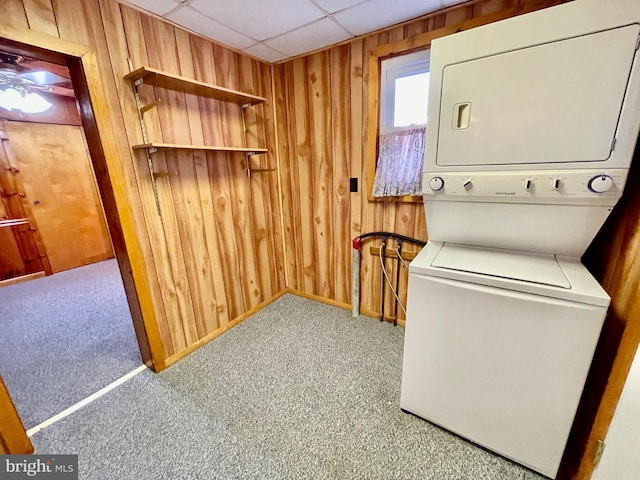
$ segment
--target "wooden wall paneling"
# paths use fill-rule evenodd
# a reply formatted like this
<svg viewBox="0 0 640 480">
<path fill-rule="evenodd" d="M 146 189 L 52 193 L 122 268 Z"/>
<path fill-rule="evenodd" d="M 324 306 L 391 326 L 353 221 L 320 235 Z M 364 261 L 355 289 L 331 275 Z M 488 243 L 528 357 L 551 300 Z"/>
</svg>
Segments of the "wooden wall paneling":
<svg viewBox="0 0 640 480">
<path fill-rule="evenodd" d="M 213 288 L 212 267 L 204 225 L 205 219 L 202 211 L 196 164 L 206 163 L 206 152 L 194 151 L 176 164 L 178 176 L 171 184 L 177 186 L 176 216 L 181 224 L 186 246 L 185 257 L 190 284 L 192 289 L 198 338 L 202 338 L 218 327 L 215 292 Z M 188 128 L 189 143 L 203 145 L 204 140 L 198 96 L 186 94 L 185 97 L 188 122 L 184 125 Z M 195 74 L 189 34 L 183 30 L 175 29 L 177 51 L 181 53 L 178 58 L 181 75 L 190 78 L 195 78 Z"/>
<path fill-rule="evenodd" d="M 492 14 L 508 8 L 518 4 L 519 2 L 516 0 L 490 0 L 485 2 L 481 2 L 474 5 L 474 16 L 480 16 Z"/>
<path fill-rule="evenodd" d="M 313 151 L 312 159 L 311 178 L 313 200 L 312 205 L 313 229 L 316 265 L 315 274 L 316 294 L 326 298 L 335 298 L 335 281 L 334 274 L 336 249 L 340 247 L 335 243 L 334 232 L 335 221 L 333 217 L 333 204 L 334 190 L 331 162 L 340 160 L 333 158 L 330 145 L 334 142 L 331 136 L 332 128 L 332 118 L 326 113 L 331 111 L 330 104 L 330 86 L 329 51 L 324 51 L 310 56 L 308 62 L 309 101 L 310 131 L 311 147 Z"/>
<path fill-rule="evenodd" d="M 404 32 L 403 33 L 403 38 L 408 38 L 425 32 L 430 30 L 430 23 L 433 17 L 430 17 L 420 21 L 415 21 L 408 24 L 403 27 Z"/>
<path fill-rule="evenodd" d="M 304 255 L 302 242 L 300 241 L 302 224 L 301 210 L 301 189 L 298 188 L 299 182 L 297 124 L 305 121 L 302 117 L 290 126 L 290 119 L 296 118 L 296 106 L 294 70 L 294 62 L 289 62 L 281 66 L 281 70 L 275 70 L 276 78 L 276 94 L 280 94 L 284 97 L 277 104 L 282 107 L 278 114 L 279 125 L 284 132 L 279 131 L 280 142 L 283 146 L 281 150 L 281 165 L 283 217 L 285 239 L 284 240 L 287 251 L 287 263 L 289 287 L 302 291 L 304 287 Z M 277 90 L 280 84 L 283 90 Z"/>
<path fill-rule="evenodd" d="M 350 57 L 350 47 L 348 44 L 329 50 L 330 82 L 329 98 L 331 107 L 331 142 L 328 163 L 332 168 L 333 188 L 331 192 L 333 203 L 332 222 L 334 226 L 333 246 L 329 246 L 334 252 L 332 263 L 334 267 L 334 279 L 330 280 L 334 283 L 334 299 L 343 303 L 350 303 L 351 295 L 351 254 L 350 205 L 351 201 L 349 188 L 350 168 L 350 150 L 349 145 L 351 121 L 350 110 L 351 105 L 350 88 L 351 84 L 350 69 L 344 67 L 349 65 Z M 342 68 L 335 68 L 338 64 Z"/>
<path fill-rule="evenodd" d="M 289 119 L 293 124 L 295 135 L 296 154 L 293 160 L 297 166 L 297 184 L 293 185 L 293 188 L 299 189 L 300 235 L 295 241 L 300 243 L 302 262 L 296 266 L 302 269 L 302 282 L 299 287 L 305 292 L 317 294 L 316 274 L 317 264 L 316 254 L 318 249 L 315 243 L 314 227 L 313 194 L 313 153 L 310 136 L 311 122 L 309 111 L 309 103 L 308 58 L 304 57 L 293 61 L 293 73 L 291 87 L 294 93 L 294 116 Z"/>
<path fill-rule="evenodd" d="M 350 53 L 349 57 L 350 79 L 350 136 L 347 140 L 350 150 L 350 177 L 355 177 L 358 181 L 358 188 L 357 192 L 350 193 L 350 218 L 351 224 L 350 239 L 362 234 L 362 194 L 363 188 L 361 174 L 363 170 L 363 142 L 350 140 L 363 138 L 363 101 L 366 101 L 366 95 L 363 96 L 363 74 L 365 66 L 363 55 L 363 42 L 360 38 L 350 43 Z"/>
<path fill-rule="evenodd" d="M 231 183 L 230 162 L 234 160 L 234 156 L 223 153 L 208 153 L 210 182 L 213 198 L 214 214 L 213 218 L 216 228 L 216 236 L 220 252 L 220 266 L 224 278 L 229 321 L 244 312 L 244 298 L 243 289 L 239 282 L 240 262 L 234 229 L 234 214 L 231 203 L 233 197 Z M 204 126 L 204 133 L 207 144 L 224 144 L 226 138 L 223 129 L 224 103 L 201 99 L 201 105 L 204 105 L 210 119 Z M 202 45 L 198 47 L 203 53 L 198 64 L 202 66 L 202 80 L 218 84 L 213 45 Z"/>
<path fill-rule="evenodd" d="M 28 29 L 29 25 L 22 0 L 0 0 L 0 10 L 2 13 L 2 23 L 11 27 L 18 28 Z"/>
<path fill-rule="evenodd" d="M 141 220 L 146 228 L 146 232 L 139 237 L 147 254 L 144 259 L 146 270 L 150 279 L 150 291 L 155 307 L 158 326 L 166 358 L 185 348 L 186 341 L 181 322 L 181 315 L 161 220 L 157 212 L 149 175 L 146 156 L 141 151 L 133 154 L 131 166 L 136 188 L 140 197 Z M 101 0 L 103 19 L 108 36 L 116 86 L 118 90 L 129 144 L 142 143 L 142 137 L 131 84 L 121 79 L 129 71 L 128 58 L 131 58 L 134 67 L 148 63 L 146 47 L 140 14 L 132 9 L 123 7 L 110 0 Z M 150 138 L 160 138 L 161 134 L 157 109 L 152 109 L 145 114 L 145 124 Z M 151 87 L 139 88 L 141 102 L 148 103 L 155 99 L 155 90 Z"/>
<path fill-rule="evenodd" d="M 276 169 L 266 177 L 268 182 L 262 193 L 265 203 L 269 205 L 266 211 L 266 221 L 268 230 L 266 236 L 270 252 L 271 292 L 265 292 L 265 297 L 268 298 L 282 291 L 286 286 L 284 261 L 285 261 L 282 226 L 281 187 L 278 172 L 279 165 L 277 147 L 275 113 L 272 71 L 272 66 L 253 61 L 254 73 L 257 77 L 260 85 L 259 95 L 269 99 L 268 103 L 262 106 L 262 117 L 259 121 L 259 131 L 258 135 L 260 144 L 267 147 L 270 154 L 261 156 L 263 168 L 271 168 Z"/>
<path fill-rule="evenodd" d="M 254 233 L 252 221 L 250 180 L 246 173 L 247 158 L 240 154 L 228 154 L 231 195 L 232 200 L 230 206 L 233 213 L 233 229 L 224 233 L 233 232 L 236 241 L 238 264 L 234 286 L 241 288 L 243 301 L 243 312 L 257 305 L 260 301 L 262 289 L 259 276 L 256 254 L 254 250 L 252 237 Z M 237 54 L 221 47 L 214 45 L 214 53 L 216 72 L 219 84 L 227 88 L 239 89 L 240 85 Z M 223 103 L 221 109 L 226 120 L 221 123 L 226 145 L 243 145 L 243 139 L 241 112 L 241 107 L 235 104 Z"/>
<path fill-rule="evenodd" d="M 243 311 L 242 291 L 237 285 L 237 275 L 238 263 L 234 236 L 228 233 L 233 230 L 233 217 L 230 207 L 230 191 L 227 156 L 223 153 L 207 153 L 204 166 L 196 162 L 196 168 L 205 223 L 205 231 L 210 252 L 214 275 L 214 288 L 216 296 L 219 326 L 224 326 Z M 192 50 L 196 78 L 201 81 L 213 84 L 217 84 L 212 43 L 192 36 Z M 223 144 L 221 103 L 213 100 L 200 98 L 200 107 L 203 117 L 208 119 L 203 125 L 203 136 L 205 144 L 212 145 Z"/>
<path fill-rule="evenodd" d="M 272 66 L 273 90 L 273 98 L 276 120 L 275 125 L 278 141 L 276 146 L 277 150 L 276 155 L 280 187 L 280 194 L 282 209 L 282 241 L 285 245 L 284 268 L 287 287 L 298 289 L 298 281 L 297 274 L 300 270 L 296 268 L 295 229 L 292 207 L 294 192 L 291 185 L 292 167 L 293 166 L 290 130 L 287 123 L 287 116 L 291 103 L 286 93 L 287 85 L 285 77 L 285 64 Z"/>
<path fill-rule="evenodd" d="M 273 233 L 273 229 L 268 228 L 267 221 L 270 206 L 269 185 L 269 179 L 273 172 L 255 172 L 249 178 L 249 202 L 250 222 L 253 232 L 253 245 L 252 252 L 254 253 L 259 289 L 257 300 L 262 301 L 273 292 L 271 259 L 275 257 L 275 253 L 272 248 L 274 238 L 268 239 L 268 235 Z M 246 146 L 265 146 L 267 141 L 262 131 L 264 120 L 265 103 L 244 109 L 246 132 Z M 238 56 L 238 68 L 239 90 L 250 93 L 257 94 L 262 93 L 255 87 L 259 82 L 254 67 L 255 61 L 246 56 Z M 248 156 L 247 160 L 251 168 L 267 168 L 270 154 Z M 255 290 L 249 294 L 256 296 Z"/>
<path fill-rule="evenodd" d="M 448 11 L 444 14 L 445 18 L 444 23 L 445 26 L 458 24 L 470 19 L 474 17 L 474 6 L 470 6 L 466 7 L 462 7 L 453 9 Z"/>
<path fill-rule="evenodd" d="M 175 291 L 180 309 L 180 317 L 187 345 L 194 343 L 199 338 L 188 270 L 185 259 L 185 251 L 191 247 L 188 243 L 183 244 L 182 236 L 186 235 L 184 219 L 178 219 L 176 213 L 176 202 L 174 198 L 183 180 L 178 174 L 156 179 L 164 235 L 167 245 L 168 257 L 175 286 Z M 174 27 L 147 16 L 142 15 L 142 23 L 145 43 L 154 47 L 147 50 L 149 66 L 180 75 Z M 162 140 L 169 143 L 177 143 L 190 144 L 190 138 L 184 93 L 156 88 L 156 96 L 162 99 L 158 109 L 162 133 Z M 174 173 L 180 168 L 175 162 L 193 162 L 191 151 L 154 153 L 154 161 L 156 171 Z"/>
<path fill-rule="evenodd" d="M 26 14 L 29 26 L 31 29 L 54 36 L 58 37 L 60 36 L 58 30 L 51 0 L 23 0 L 24 9 Z"/>
<path fill-rule="evenodd" d="M 8 121 L 5 125 L 8 137 L 17 156 L 18 164 L 23 179 L 27 203 L 33 205 L 32 211 L 53 272 L 57 272 L 111 258 L 113 253 L 91 162 L 87 149 L 82 128 L 73 126 Z"/>
</svg>

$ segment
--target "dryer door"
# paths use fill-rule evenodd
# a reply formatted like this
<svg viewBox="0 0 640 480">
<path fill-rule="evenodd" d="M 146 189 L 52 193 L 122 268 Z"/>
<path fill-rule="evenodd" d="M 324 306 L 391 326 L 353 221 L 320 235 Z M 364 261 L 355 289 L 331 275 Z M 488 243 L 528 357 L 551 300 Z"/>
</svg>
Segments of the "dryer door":
<svg viewBox="0 0 640 480">
<path fill-rule="evenodd" d="M 502 166 L 516 164 L 538 164 L 606 161 L 610 156 L 636 50 L 640 26 L 633 24 L 626 26 L 449 65 L 444 67 L 443 74 L 436 163 L 440 166 Z"/>
</svg>

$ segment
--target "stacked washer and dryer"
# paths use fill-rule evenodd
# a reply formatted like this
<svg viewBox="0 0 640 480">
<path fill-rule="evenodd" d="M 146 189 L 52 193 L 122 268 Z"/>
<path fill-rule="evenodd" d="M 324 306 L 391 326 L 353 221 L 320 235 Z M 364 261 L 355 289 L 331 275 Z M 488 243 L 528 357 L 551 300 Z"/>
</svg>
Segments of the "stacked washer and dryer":
<svg viewBox="0 0 640 480">
<path fill-rule="evenodd" d="M 636 0 L 576 0 L 572 2 L 435 40 L 431 50 L 431 70 L 423 184 L 425 209 L 429 241 L 411 265 L 400 407 L 552 478 L 556 476 L 610 300 L 608 296 L 579 260 L 622 194 L 640 128 L 640 3 Z"/>
</svg>

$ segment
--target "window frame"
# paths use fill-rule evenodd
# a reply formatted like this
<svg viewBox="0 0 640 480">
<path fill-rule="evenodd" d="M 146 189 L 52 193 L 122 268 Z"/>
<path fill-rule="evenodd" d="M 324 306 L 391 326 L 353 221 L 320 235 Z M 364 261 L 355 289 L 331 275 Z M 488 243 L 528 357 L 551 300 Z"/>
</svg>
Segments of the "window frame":
<svg viewBox="0 0 640 480">
<path fill-rule="evenodd" d="M 430 48 L 415 50 L 417 51 L 380 59 L 381 76 L 380 86 L 379 132 L 382 128 L 383 132 L 398 131 L 412 126 L 400 127 L 393 126 L 395 110 L 395 83 L 397 79 L 419 74 L 430 72 Z M 400 60 L 408 55 L 412 55 L 413 57 L 402 62 Z M 385 70 L 383 63 L 388 61 L 395 62 L 387 65 Z"/>
</svg>

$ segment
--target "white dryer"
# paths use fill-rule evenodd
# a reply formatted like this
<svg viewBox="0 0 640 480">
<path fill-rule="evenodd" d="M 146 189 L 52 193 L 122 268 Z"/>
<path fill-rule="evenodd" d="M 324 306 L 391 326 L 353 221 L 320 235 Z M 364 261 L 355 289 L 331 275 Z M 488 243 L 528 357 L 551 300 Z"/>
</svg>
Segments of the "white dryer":
<svg viewBox="0 0 640 480">
<path fill-rule="evenodd" d="M 610 299 L 579 260 L 622 194 L 640 128 L 640 3 L 635 0 L 577 0 L 565 4 L 446 37 L 433 41 L 423 183 L 423 192 L 429 242 L 410 265 L 401 401 L 401 407 L 552 478 L 557 473 Z"/>
</svg>

